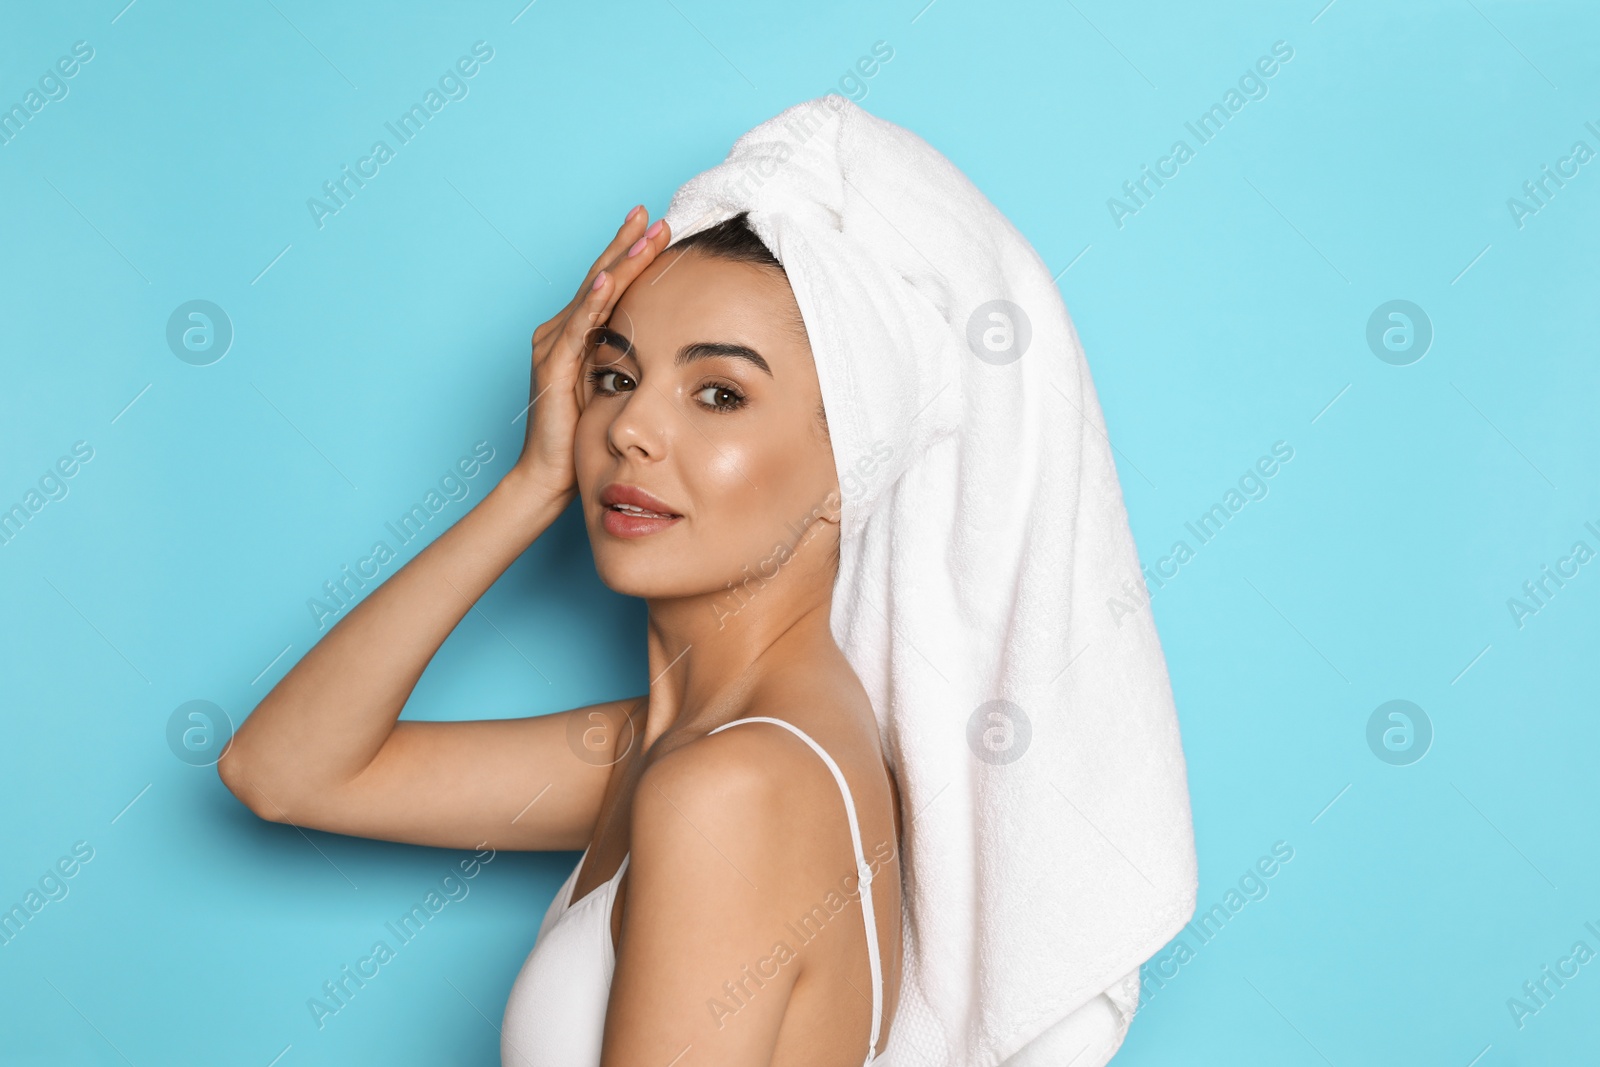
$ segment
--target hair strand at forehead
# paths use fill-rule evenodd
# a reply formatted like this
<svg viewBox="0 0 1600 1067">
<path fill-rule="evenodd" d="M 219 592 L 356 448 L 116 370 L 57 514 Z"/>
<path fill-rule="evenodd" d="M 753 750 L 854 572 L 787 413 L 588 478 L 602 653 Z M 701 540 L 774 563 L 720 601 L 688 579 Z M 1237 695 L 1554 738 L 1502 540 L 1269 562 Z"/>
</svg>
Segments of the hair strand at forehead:
<svg viewBox="0 0 1600 1067">
<path fill-rule="evenodd" d="M 707 254 L 721 258 L 775 268 L 783 273 L 782 264 L 749 225 L 748 211 L 742 211 L 721 222 L 674 242 L 672 248 L 678 250 L 697 249 Z"/>
<path fill-rule="evenodd" d="M 747 211 L 742 211 L 719 223 L 696 232 L 669 246 L 672 251 L 697 251 L 703 254 L 730 261 L 744 263 L 775 270 L 782 279 L 793 301 L 792 289 L 788 284 L 788 278 L 782 264 L 750 226 Z M 788 326 L 801 338 L 810 343 L 803 319 L 795 302 L 795 312 Z"/>
</svg>

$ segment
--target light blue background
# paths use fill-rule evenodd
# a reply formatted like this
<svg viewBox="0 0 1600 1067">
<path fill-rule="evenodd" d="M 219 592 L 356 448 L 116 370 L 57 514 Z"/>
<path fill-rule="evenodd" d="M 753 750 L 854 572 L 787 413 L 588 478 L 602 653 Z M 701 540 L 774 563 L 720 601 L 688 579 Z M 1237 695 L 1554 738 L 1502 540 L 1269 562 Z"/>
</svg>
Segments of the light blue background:
<svg viewBox="0 0 1600 1067">
<path fill-rule="evenodd" d="M 1600 563 L 1590 563 L 1519 629 L 1506 602 L 1600 523 L 1595 418 L 1600 161 L 1591 162 L 1520 229 L 1506 202 L 1581 139 L 1600 150 L 1600 16 L 1576 2 L 1314 0 L 1286 3 L 832 3 L 772 7 L 694 0 L 611 6 L 516 0 L 439 12 L 278 0 L 219 5 L 116 1 L 10 9 L 0 47 L 0 104 L 9 106 L 80 39 L 95 56 L 0 154 L 4 222 L 0 506 L 10 507 L 79 439 L 95 455 L 0 553 L 5 610 L 0 904 L 8 908 L 80 839 L 95 856 L 0 954 L 1 1060 L 28 1064 L 482 1064 L 498 1061 L 494 1026 L 544 908 L 575 856 L 502 854 L 320 1032 L 305 1003 L 464 855 L 265 825 L 167 746 L 167 719 L 186 700 L 213 700 L 239 720 L 319 637 L 305 603 L 482 439 L 496 458 L 427 535 L 462 516 L 519 451 L 531 329 L 559 305 L 633 202 L 662 212 L 673 189 L 782 107 L 829 90 L 881 40 L 895 55 L 851 94 L 948 153 L 1030 238 L 1059 278 L 1095 371 L 1141 556 L 1151 564 L 1277 440 L 1295 456 L 1154 598 L 1189 757 L 1205 910 L 1280 840 L 1295 856 L 1140 1012 L 1118 1064 L 1543 1064 L 1591 1061 L 1600 1032 L 1600 962 L 1591 962 L 1519 1030 L 1505 1003 L 1598 926 L 1596 649 Z M 596 580 L 581 527 L 571 513 L 504 576 L 439 652 L 405 713 L 420 718 L 518 716 L 641 691 L 643 611 Z M 480 39 L 495 58 L 321 230 L 305 204 Z M 1209 144 L 1119 229 L 1107 201 L 1281 39 L 1295 54 Z M 226 358 L 202 368 L 178 360 L 164 340 L 168 315 L 192 298 L 220 304 L 237 332 Z M 1417 302 L 1436 331 L 1425 359 L 1394 367 L 1367 348 L 1367 316 L 1391 298 Z M 1367 747 L 1368 716 L 1391 698 L 1415 701 L 1436 733 L 1421 762 L 1392 767 Z"/>
</svg>

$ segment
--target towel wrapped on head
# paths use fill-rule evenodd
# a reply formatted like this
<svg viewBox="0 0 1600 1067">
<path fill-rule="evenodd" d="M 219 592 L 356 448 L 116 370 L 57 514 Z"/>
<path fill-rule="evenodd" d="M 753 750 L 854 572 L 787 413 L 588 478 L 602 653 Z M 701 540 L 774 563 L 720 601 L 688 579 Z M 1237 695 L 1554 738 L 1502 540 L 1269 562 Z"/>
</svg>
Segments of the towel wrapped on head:
<svg viewBox="0 0 1600 1067">
<path fill-rule="evenodd" d="M 1197 872 L 1185 764 L 1167 675 L 1098 402 L 1081 346 L 1050 272 L 1024 237 L 956 167 L 918 136 L 834 95 L 793 106 L 741 136 L 723 162 L 682 185 L 665 214 L 676 240 L 742 212 L 785 269 L 806 326 L 819 377 L 841 489 L 841 550 L 830 628 L 868 692 L 903 799 L 904 980 L 885 1058 L 897 1067 L 1089 1067 L 1106 1062 L 1121 1043 L 1138 998 L 1138 967 L 1180 930 L 1194 912 Z"/>
</svg>

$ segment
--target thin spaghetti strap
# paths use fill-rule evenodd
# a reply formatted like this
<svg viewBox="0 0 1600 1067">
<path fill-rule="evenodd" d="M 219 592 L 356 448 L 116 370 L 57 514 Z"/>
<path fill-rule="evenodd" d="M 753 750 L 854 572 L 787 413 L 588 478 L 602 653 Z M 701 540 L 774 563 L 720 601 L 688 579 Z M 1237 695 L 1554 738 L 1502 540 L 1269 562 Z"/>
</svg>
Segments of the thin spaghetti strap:
<svg viewBox="0 0 1600 1067">
<path fill-rule="evenodd" d="M 788 729 L 811 747 L 824 761 L 833 775 L 844 798 L 853 848 L 857 861 L 857 870 L 873 987 L 871 1034 L 865 1064 L 870 1066 L 880 1036 L 883 1006 L 881 963 L 871 889 L 873 874 L 865 859 L 858 820 L 852 794 L 839 766 L 827 752 L 802 729 L 784 720 L 763 716 L 752 716 L 733 720 L 709 731 L 708 735 L 738 724 L 752 722 L 768 722 Z"/>
</svg>

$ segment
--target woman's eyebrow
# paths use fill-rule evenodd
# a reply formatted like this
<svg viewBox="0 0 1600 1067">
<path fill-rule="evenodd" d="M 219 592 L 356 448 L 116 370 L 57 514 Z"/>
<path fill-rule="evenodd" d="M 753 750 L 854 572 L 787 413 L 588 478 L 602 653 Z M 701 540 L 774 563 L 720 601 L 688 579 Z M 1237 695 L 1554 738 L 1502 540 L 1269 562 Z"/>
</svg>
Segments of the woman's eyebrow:
<svg viewBox="0 0 1600 1067">
<path fill-rule="evenodd" d="M 772 373 L 769 364 L 758 352 L 744 345 L 726 342 L 695 342 L 682 347 L 677 354 L 673 365 L 680 366 L 702 359 L 722 357 L 742 359 L 757 367 L 771 377 Z M 598 327 L 596 343 L 616 348 L 625 356 L 637 356 L 634 347 L 629 339 L 609 327 Z"/>
<path fill-rule="evenodd" d="M 734 343 L 716 342 L 697 342 L 686 345 L 680 349 L 675 360 L 675 365 L 680 366 L 700 359 L 727 357 L 742 359 L 754 365 L 771 377 L 772 373 L 765 359 L 756 351 L 746 346 Z"/>
<path fill-rule="evenodd" d="M 634 348 L 630 340 L 608 326 L 595 327 L 594 343 L 596 347 L 603 345 L 616 348 L 621 351 L 624 356 L 634 356 Z"/>
</svg>

